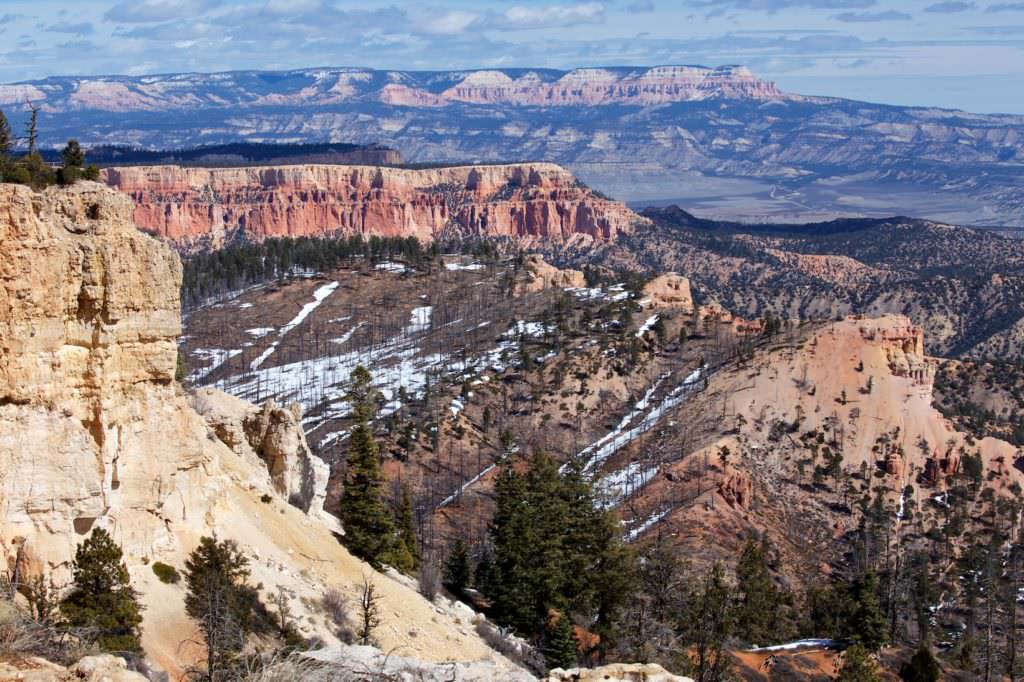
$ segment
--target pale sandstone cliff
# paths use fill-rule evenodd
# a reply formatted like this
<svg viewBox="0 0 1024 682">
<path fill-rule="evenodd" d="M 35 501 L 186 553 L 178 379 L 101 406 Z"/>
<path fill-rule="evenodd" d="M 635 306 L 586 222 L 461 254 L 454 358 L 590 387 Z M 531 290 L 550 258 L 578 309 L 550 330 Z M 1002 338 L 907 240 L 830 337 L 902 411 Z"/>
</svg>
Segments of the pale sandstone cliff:
<svg viewBox="0 0 1024 682">
<path fill-rule="evenodd" d="M 281 462 L 279 455 L 300 449 L 302 435 L 288 430 L 297 416 L 279 408 L 240 410 L 247 443 L 230 450 L 230 428 L 218 435 L 191 406 L 183 390 L 173 381 L 180 316 L 178 296 L 181 274 L 178 258 L 170 249 L 134 228 L 130 198 L 96 184 L 84 183 L 73 188 L 36 194 L 24 187 L 0 184 L 0 551 L 7 570 L 41 570 L 58 588 L 67 584 L 74 548 L 93 527 L 106 527 L 123 547 L 131 575 L 145 605 L 143 643 L 149 656 L 174 673 L 196 653 L 182 642 L 195 638 L 195 628 L 183 613 L 183 588 L 158 582 L 149 566 L 155 559 L 180 567 L 203 534 L 234 539 L 251 559 L 252 584 L 261 584 L 265 599 L 282 585 L 298 626 L 307 634 L 333 642 L 333 628 L 317 605 L 326 586 L 353 596 L 364 573 L 373 575 L 382 595 L 382 624 L 377 633 L 383 647 L 427 660 L 468 660 L 492 656 L 488 647 L 466 626 L 422 599 L 407 586 L 373 572 L 341 547 L 326 524 L 284 501 L 295 485 L 302 489 L 301 460 Z"/>
<path fill-rule="evenodd" d="M 525 293 L 539 292 L 551 288 L 581 288 L 586 286 L 586 281 L 583 272 L 573 269 L 561 269 L 547 263 L 541 255 L 536 254 L 528 256 L 526 262 L 527 279 L 520 287 L 520 292 Z"/>
<path fill-rule="evenodd" d="M 609 241 L 643 220 L 619 202 L 599 198 L 559 165 L 538 163 L 495 166 L 466 166 L 422 170 L 326 165 L 210 169 L 163 166 L 106 169 L 103 176 L 109 185 L 130 195 L 135 204 L 135 221 L 140 227 L 157 232 L 181 248 L 222 241 L 240 231 L 251 239 L 288 236 L 353 234 L 412 237 L 425 241 L 463 234 L 558 240 L 581 238 Z"/>
<path fill-rule="evenodd" d="M 689 279 L 675 273 L 666 273 L 656 277 L 647 283 L 643 290 L 643 296 L 650 300 L 652 307 L 657 308 L 674 309 L 689 314 L 694 312 L 694 304 Z"/>
</svg>

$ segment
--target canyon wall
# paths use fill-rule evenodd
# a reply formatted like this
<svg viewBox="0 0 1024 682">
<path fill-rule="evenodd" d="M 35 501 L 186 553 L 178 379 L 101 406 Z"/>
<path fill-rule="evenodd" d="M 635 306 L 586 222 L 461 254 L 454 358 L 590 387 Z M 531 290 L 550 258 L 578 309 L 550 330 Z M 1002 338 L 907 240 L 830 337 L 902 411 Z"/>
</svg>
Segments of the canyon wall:
<svg viewBox="0 0 1024 682">
<path fill-rule="evenodd" d="M 234 540 L 250 559 L 251 583 L 259 586 L 265 603 L 283 586 L 296 625 L 306 635 L 334 643 L 336 629 L 319 606 L 325 589 L 337 589 L 353 601 L 364 574 L 373 576 L 382 596 L 380 644 L 428 660 L 469 660 L 492 656 L 485 644 L 450 614 L 423 599 L 411 587 L 382 576 L 351 556 L 334 538 L 335 527 L 321 518 L 323 476 L 306 446 L 297 409 L 269 405 L 259 409 L 210 391 L 191 399 L 207 418 L 194 410 L 185 391 L 174 381 L 180 321 L 181 264 L 172 249 L 135 228 L 130 198 L 94 182 L 36 193 L 22 186 L 0 185 L 0 560 L 7 575 L 21 581 L 39 574 L 59 592 L 67 587 L 76 546 L 96 527 L 105 527 L 122 547 L 132 580 L 144 605 L 143 642 L 147 655 L 174 674 L 197 657 L 195 627 L 183 613 L 184 588 L 159 582 L 151 569 L 155 560 L 180 568 L 203 534 Z"/>
<path fill-rule="evenodd" d="M 205 244 L 215 245 L 242 233 L 249 239 L 290 236 L 351 235 L 412 236 L 426 242 L 442 236 L 482 235 L 559 241 L 580 238 L 608 241 L 643 220 L 619 202 L 600 197 L 580 183 L 566 170 L 554 164 L 539 163 L 492 166 L 465 166 L 421 170 L 331 165 L 207 169 L 170 166 L 110 168 L 103 171 L 106 183 L 130 196 L 135 204 L 134 219 L 140 227 L 158 233 L 183 250 Z"/>
</svg>

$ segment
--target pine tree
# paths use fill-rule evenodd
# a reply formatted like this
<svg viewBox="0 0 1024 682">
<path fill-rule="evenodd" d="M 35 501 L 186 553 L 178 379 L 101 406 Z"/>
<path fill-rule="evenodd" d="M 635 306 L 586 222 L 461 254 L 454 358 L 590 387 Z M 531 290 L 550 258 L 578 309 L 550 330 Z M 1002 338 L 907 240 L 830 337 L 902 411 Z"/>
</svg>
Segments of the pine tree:
<svg viewBox="0 0 1024 682">
<path fill-rule="evenodd" d="M 911 659 L 900 668 L 900 678 L 906 682 L 937 682 L 941 677 L 941 669 L 936 659 L 927 646 L 921 646 Z"/>
<path fill-rule="evenodd" d="M 549 669 L 559 668 L 567 669 L 575 666 L 578 658 L 578 647 L 570 620 L 565 614 L 555 612 L 551 617 L 546 628 L 546 640 L 543 649 L 546 664 Z"/>
<path fill-rule="evenodd" d="M 123 561 L 122 550 L 104 529 L 97 527 L 85 541 L 78 545 L 73 567 L 73 586 L 71 594 L 61 603 L 61 611 L 68 623 L 74 627 L 93 628 L 98 633 L 97 643 L 102 650 L 114 652 L 134 652 L 140 649 L 141 610 L 135 590 L 131 587 L 129 573 Z"/>
<path fill-rule="evenodd" d="M 495 484 L 496 508 L 491 524 L 491 535 L 494 551 L 491 578 L 492 613 L 496 622 L 512 627 L 522 633 L 534 632 L 535 620 L 531 590 L 531 569 L 530 564 L 534 529 L 531 518 L 525 477 L 510 467 L 501 473 Z"/>
<path fill-rule="evenodd" d="M 785 597 L 775 585 L 768 567 L 768 559 L 771 549 L 767 539 L 758 540 L 750 539 L 744 548 L 737 567 L 738 590 L 740 594 L 737 616 L 737 635 L 748 643 L 757 644 L 764 644 L 773 639 L 785 638 L 784 619 L 781 612 L 784 607 Z"/>
<path fill-rule="evenodd" d="M 861 644 L 855 644 L 844 652 L 843 665 L 837 677 L 837 682 L 881 682 L 877 664 L 873 658 L 871 652 Z"/>
<path fill-rule="evenodd" d="M 14 142 L 13 137 L 12 130 L 4 112 L 0 109 L 0 181 L 4 180 L 2 175 L 9 161 Z"/>
<path fill-rule="evenodd" d="M 443 581 L 446 588 L 457 596 L 462 596 L 464 590 L 469 586 L 472 570 L 467 545 L 461 538 L 457 538 L 449 554 L 444 567 Z"/>
<path fill-rule="evenodd" d="M 878 580 L 874 572 L 868 571 L 854 581 L 851 586 L 851 594 L 853 609 L 848 626 L 851 639 L 860 644 L 870 651 L 876 651 L 888 642 L 888 624 L 879 602 L 878 595 Z"/>
<path fill-rule="evenodd" d="M 373 434 L 371 422 L 376 413 L 377 391 L 373 388 L 371 374 L 360 364 L 352 371 L 350 388 L 346 398 L 352 406 L 354 423 L 349 440 L 348 464 L 341 500 L 341 519 L 345 530 L 344 543 L 352 553 L 379 568 L 395 545 L 394 523 L 382 498 L 384 478 L 380 468 L 379 449 Z"/>
<path fill-rule="evenodd" d="M 728 678 L 731 665 L 729 656 L 725 649 L 726 643 L 733 633 L 734 623 L 734 615 L 731 600 L 731 589 L 726 581 L 724 567 L 717 562 L 711 569 L 704 581 L 702 592 L 698 597 L 689 620 L 690 639 L 695 645 L 695 657 L 693 664 L 696 682 L 720 682 Z"/>
<path fill-rule="evenodd" d="M 402 485 L 401 502 L 397 519 L 398 529 L 398 548 L 394 551 L 395 555 L 401 557 L 400 561 L 395 561 L 395 567 L 404 572 L 410 574 L 419 568 L 421 558 L 416 533 L 411 491 L 407 483 Z"/>
<path fill-rule="evenodd" d="M 253 590 L 246 582 L 249 575 L 248 560 L 233 541 L 227 540 L 219 542 L 214 538 L 202 537 L 199 546 L 190 554 L 184 565 L 187 590 L 185 601 L 186 612 L 197 624 L 204 637 L 207 653 L 207 678 L 213 682 L 229 679 L 234 660 L 242 649 L 253 624 L 253 605 L 257 598 Z"/>
<path fill-rule="evenodd" d="M 77 140 L 71 138 L 61 153 L 62 162 L 65 168 L 82 168 L 85 163 L 85 154 Z"/>
</svg>

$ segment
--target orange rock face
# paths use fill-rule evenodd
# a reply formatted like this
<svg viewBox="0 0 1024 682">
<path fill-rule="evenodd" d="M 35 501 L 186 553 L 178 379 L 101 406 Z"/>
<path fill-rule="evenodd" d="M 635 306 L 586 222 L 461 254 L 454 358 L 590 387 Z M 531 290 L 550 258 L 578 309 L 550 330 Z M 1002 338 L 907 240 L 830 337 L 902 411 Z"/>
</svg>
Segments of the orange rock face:
<svg viewBox="0 0 1024 682">
<path fill-rule="evenodd" d="M 320 165 L 213 169 L 166 166 L 111 168 L 103 172 L 107 184 L 130 195 L 135 203 L 135 221 L 140 227 L 157 232 L 184 249 L 203 243 L 216 243 L 241 230 L 250 239 L 287 236 L 346 235 L 414 236 L 423 241 L 462 234 L 567 240 L 581 235 L 603 242 L 643 220 L 619 202 L 599 198 L 564 169 L 551 163 L 492 166 L 471 166 L 418 170 L 357 166 Z"/>
</svg>

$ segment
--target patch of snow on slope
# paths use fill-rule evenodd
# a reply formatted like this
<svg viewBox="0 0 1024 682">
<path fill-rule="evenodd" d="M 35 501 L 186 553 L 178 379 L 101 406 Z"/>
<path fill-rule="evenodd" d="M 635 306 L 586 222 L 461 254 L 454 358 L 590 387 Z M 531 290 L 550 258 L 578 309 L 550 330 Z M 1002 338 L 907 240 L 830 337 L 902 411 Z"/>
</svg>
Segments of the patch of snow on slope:
<svg viewBox="0 0 1024 682">
<path fill-rule="evenodd" d="M 312 302 L 305 304 L 298 314 L 288 323 L 281 330 L 280 335 L 283 336 L 299 325 L 335 291 L 339 286 L 339 282 L 332 282 L 318 288 L 313 294 L 314 298 Z"/>
<path fill-rule="evenodd" d="M 605 508 L 614 508 L 637 491 L 643 488 L 654 479 L 660 469 L 656 466 L 644 467 L 640 462 L 631 462 L 627 467 L 601 477 L 598 481 L 596 486 L 600 500 L 599 505 Z"/>
<path fill-rule="evenodd" d="M 639 338 L 643 337 L 644 334 L 651 330 L 656 323 L 659 318 L 659 314 L 655 314 L 646 320 L 644 323 L 636 333 L 636 337 Z"/>
<path fill-rule="evenodd" d="M 269 334 L 277 330 L 272 327 L 259 327 L 255 328 L 247 330 L 246 329 L 247 333 L 257 338 L 260 338 Z"/>
<path fill-rule="evenodd" d="M 251 363 L 250 368 L 256 370 L 275 352 L 279 344 L 279 340 L 300 324 L 330 296 L 339 286 L 339 282 L 332 282 L 318 288 L 313 294 L 314 300 L 305 304 L 294 318 L 281 328 L 278 339 L 255 360 Z"/>
<path fill-rule="evenodd" d="M 830 639 L 805 639 L 778 645 L 761 647 L 750 649 L 747 651 L 754 652 L 788 651 L 805 648 L 834 648 L 838 646 L 838 642 Z"/>
<path fill-rule="evenodd" d="M 332 343 L 343 345 L 348 342 L 355 333 L 364 323 L 360 322 L 354 327 L 348 331 L 344 333 L 341 337 L 331 339 Z"/>
<path fill-rule="evenodd" d="M 445 263 L 446 270 L 453 271 L 480 271 L 486 268 L 485 264 L 477 263 L 473 263 L 464 265 L 459 263 Z"/>
<path fill-rule="evenodd" d="M 461 494 L 496 468 L 497 464 L 491 464 L 471 479 L 464 484 L 454 493 L 440 502 L 438 506 L 440 507 L 444 507 L 452 503 Z"/>
<path fill-rule="evenodd" d="M 663 510 L 652 515 L 639 524 L 636 528 L 631 529 L 626 536 L 627 543 L 635 540 L 669 514 L 670 510 Z"/>
<path fill-rule="evenodd" d="M 206 367 L 192 371 L 186 380 L 190 383 L 200 381 L 222 365 L 227 361 L 241 353 L 241 349 L 224 350 L 222 349 L 196 349 L 191 352 L 191 355 L 208 360 L 209 364 Z"/>
<path fill-rule="evenodd" d="M 706 368 L 699 368 L 686 377 L 681 384 L 645 415 L 635 427 L 625 428 L 645 409 L 661 379 L 652 387 L 644 397 L 614 430 L 586 448 L 578 454 L 585 460 L 584 472 L 591 472 L 595 470 L 617 451 L 639 436 L 653 428 L 665 413 L 682 403 L 701 382 Z"/>
<path fill-rule="evenodd" d="M 424 306 L 413 309 L 411 319 L 410 331 L 414 332 L 427 330 L 430 327 L 433 308 L 432 306 Z"/>
</svg>

